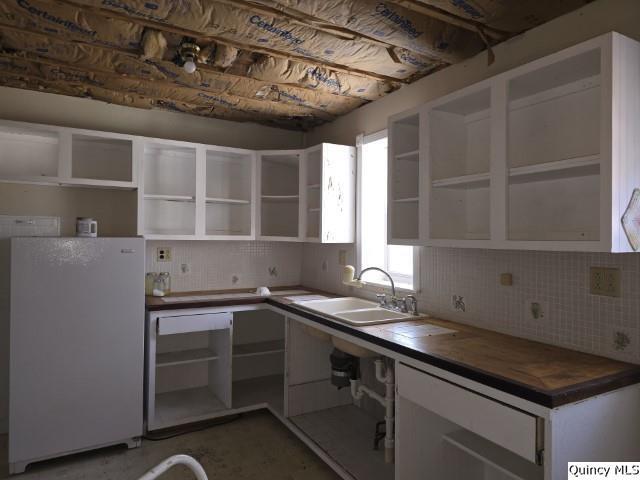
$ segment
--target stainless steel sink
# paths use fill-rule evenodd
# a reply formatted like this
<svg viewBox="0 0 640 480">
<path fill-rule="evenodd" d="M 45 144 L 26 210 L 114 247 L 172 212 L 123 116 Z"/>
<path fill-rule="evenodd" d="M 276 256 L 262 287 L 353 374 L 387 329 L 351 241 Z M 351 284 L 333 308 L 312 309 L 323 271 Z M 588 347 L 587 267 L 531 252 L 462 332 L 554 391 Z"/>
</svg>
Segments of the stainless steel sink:
<svg viewBox="0 0 640 480">
<path fill-rule="evenodd" d="M 362 326 L 403 321 L 413 318 L 412 314 L 400 312 L 379 307 L 377 303 L 353 297 L 344 297 L 332 299 L 298 302 L 297 304 L 301 307 L 314 312 L 329 316 L 338 321 L 356 326 Z"/>
</svg>

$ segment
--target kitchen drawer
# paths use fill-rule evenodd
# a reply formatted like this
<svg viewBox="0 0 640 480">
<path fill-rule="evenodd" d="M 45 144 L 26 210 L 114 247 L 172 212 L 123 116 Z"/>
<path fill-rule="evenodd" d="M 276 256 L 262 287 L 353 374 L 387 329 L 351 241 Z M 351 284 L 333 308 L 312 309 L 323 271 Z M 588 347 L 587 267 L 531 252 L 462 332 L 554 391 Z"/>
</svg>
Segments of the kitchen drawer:
<svg viewBox="0 0 640 480">
<path fill-rule="evenodd" d="M 539 453 L 542 449 L 543 435 L 543 421 L 535 416 L 459 386 L 403 364 L 399 364 L 397 375 L 399 396 L 411 401 L 440 416 L 504 448 L 517 454 L 534 463 L 538 463 Z"/>
<path fill-rule="evenodd" d="M 166 335 L 213 330 L 226 329 L 231 327 L 233 317 L 233 313 L 212 313 L 208 314 L 184 315 L 178 316 L 164 317 L 158 318 L 157 325 L 157 329 L 158 335 Z"/>
</svg>

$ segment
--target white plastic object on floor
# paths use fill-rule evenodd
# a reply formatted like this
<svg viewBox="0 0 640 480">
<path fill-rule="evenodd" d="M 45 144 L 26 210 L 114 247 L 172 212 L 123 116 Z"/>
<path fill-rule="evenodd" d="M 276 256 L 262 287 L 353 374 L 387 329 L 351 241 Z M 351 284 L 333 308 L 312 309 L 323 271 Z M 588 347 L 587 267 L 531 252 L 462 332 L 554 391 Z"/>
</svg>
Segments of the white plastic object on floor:
<svg viewBox="0 0 640 480">
<path fill-rule="evenodd" d="M 183 465 L 189 468 L 194 474 L 197 480 L 208 480 L 206 473 L 200 463 L 190 456 L 182 454 L 180 454 L 169 457 L 143 475 L 137 480 L 152 480 L 156 479 L 175 465 Z"/>
</svg>

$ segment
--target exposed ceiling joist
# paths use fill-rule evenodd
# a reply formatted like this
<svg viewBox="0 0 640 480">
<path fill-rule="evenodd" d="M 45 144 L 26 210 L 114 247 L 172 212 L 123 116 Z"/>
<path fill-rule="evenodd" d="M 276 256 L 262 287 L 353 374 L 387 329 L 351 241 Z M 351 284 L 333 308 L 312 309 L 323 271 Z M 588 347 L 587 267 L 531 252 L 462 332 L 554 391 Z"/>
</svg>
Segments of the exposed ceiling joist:
<svg viewBox="0 0 640 480">
<path fill-rule="evenodd" d="M 315 111 L 322 115 L 334 109 L 330 107 L 327 109 L 326 105 L 336 105 L 344 102 L 344 107 L 347 111 L 349 106 L 355 108 L 364 102 L 353 97 L 343 97 L 333 94 L 320 92 L 310 88 L 306 89 L 285 84 L 280 84 L 278 92 L 282 93 L 285 99 L 292 98 L 300 100 L 311 96 L 317 97 L 317 101 L 304 104 L 300 101 L 293 103 L 307 108 L 311 111 Z M 260 90 L 264 92 L 272 87 L 274 83 L 220 72 L 214 68 L 203 65 L 200 70 L 227 83 L 235 83 L 241 80 L 255 86 L 256 91 Z M 46 53 L 25 55 L 29 52 L 22 52 L 23 57 L 35 61 L 73 68 L 81 68 L 87 72 L 105 74 L 111 74 L 117 77 L 122 76 L 106 68 L 99 69 L 94 66 L 72 64 L 48 57 Z M 52 45 L 64 43 L 52 34 L 22 29 L 0 23 L 0 31 L 4 30 L 21 33 L 27 33 L 35 38 L 39 37 L 45 39 Z M 82 44 L 101 52 L 125 55 L 132 59 L 139 60 L 139 54 L 134 50 L 115 48 L 78 41 L 77 44 Z M 141 81 L 152 81 L 172 87 L 191 88 L 196 91 L 211 92 L 212 89 L 187 87 L 184 82 L 172 81 L 152 80 L 127 74 L 128 77 L 137 79 Z M 170 61 L 154 60 L 164 71 L 179 70 Z M 257 101 L 268 101 L 269 95 L 266 100 L 262 100 L 253 96 L 244 96 L 244 98 Z M 216 93 L 226 93 L 222 89 L 212 90 Z M 335 111 L 337 115 L 346 111 Z"/>
<path fill-rule="evenodd" d="M 510 37 L 510 33 L 495 29 L 480 22 L 460 17 L 441 9 L 424 3 L 417 0 L 390 0 L 395 4 L 400 5 L 410 10 L 442 21 L 473 32 L 481 31 L 489 37 L 498 42 L 506 39 Z"/>
<path fill-rule="evenodd" d="M 95 13 L 104 17 L 117 19 L 126 21 L 146 27 L 169 33 L 191 37 L 201 40 L 214 42 L 240 49 L 252 51 L 275 57 L 309 64 L 321 68 L 331 69 L 345 74 L 358 76 L 397 85 L 410 82 L 410 80 L 396 78 L 326 61 L 310 58 L 306 56 L 287 53 L 281 51 L 234 41 L 215 35 L 207 35 L 200 32 L 169 24 L 150 20 L 136 16 L 132 16 L 108 9 L 92 6 L 77 0 L 59 0 L 60 2 Z"/>
</svg>

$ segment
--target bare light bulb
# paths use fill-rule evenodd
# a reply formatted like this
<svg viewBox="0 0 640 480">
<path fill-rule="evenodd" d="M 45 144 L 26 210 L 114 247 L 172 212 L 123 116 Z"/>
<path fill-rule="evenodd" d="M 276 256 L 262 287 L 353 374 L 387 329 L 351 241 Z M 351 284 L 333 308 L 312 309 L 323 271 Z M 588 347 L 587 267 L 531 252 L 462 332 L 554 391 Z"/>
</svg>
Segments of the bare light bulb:
<svg viewBox="0 0 640 480">
<path fill-rule="evenodd" d="M 193 60 L 188 60 L 184 63 L 183 67 L 186 73 L 187 73 L 191 74 L 195 72 L 197 67 L 196 66 L 195 62 L 191 61 Z"/>
</svg>

